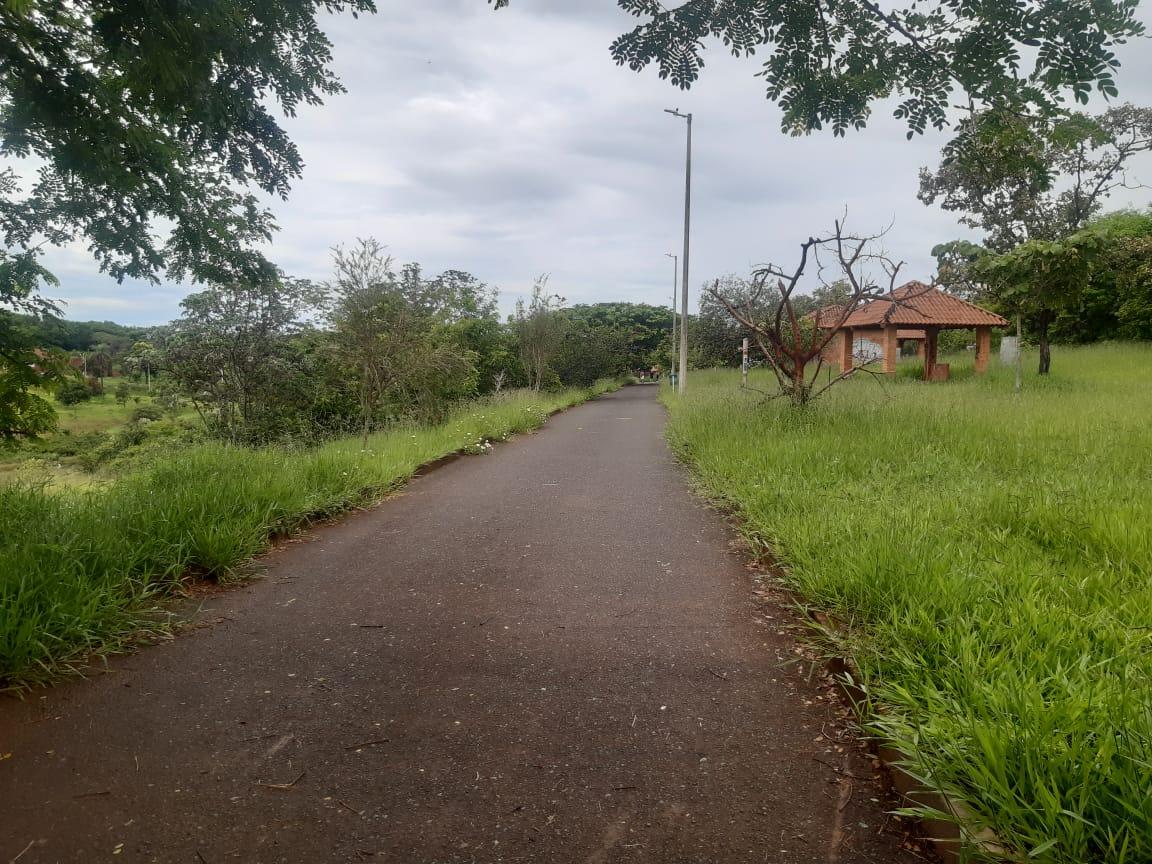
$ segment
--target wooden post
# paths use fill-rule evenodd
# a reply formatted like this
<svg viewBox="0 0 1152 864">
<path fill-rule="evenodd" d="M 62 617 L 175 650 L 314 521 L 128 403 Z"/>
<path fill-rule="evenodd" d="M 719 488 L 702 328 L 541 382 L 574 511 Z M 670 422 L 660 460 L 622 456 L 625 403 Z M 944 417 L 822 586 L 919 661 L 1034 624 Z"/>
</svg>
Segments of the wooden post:
<svg viewBox="0 0 1152 864">
<path fill-rule="evenodd" d="M 899 352 L 898 348 L 897 327 L 893 325 L 884 327 L 883 336 L 883 371 L 885 374 L 892 375 L 896 373 L 897 360 Z"/>
<path fill-rule="evenodd" d="M 924 366 L 924 380 L 928 381 L 932 380 L 933 370 L 937 362 L 938 350 L 938 339 L 939 331 L 935 328 L 927 328 L 926 332 Z"/>
<path fill-rule="evenodd" d="M 851 328 L 842 328 L 839 333 L 837 346 L 838 356 L 838 364 L 841 374 L 848 372 L 854 366 L 853 357 L 853 332 Z"/>
<path fill-rule="evenodd" d="M 976 327 L 976 341 L 975 372 L 978 376 L 986 373 L 988 367 L 990 351 L 990 326 Z"/>
</svg>

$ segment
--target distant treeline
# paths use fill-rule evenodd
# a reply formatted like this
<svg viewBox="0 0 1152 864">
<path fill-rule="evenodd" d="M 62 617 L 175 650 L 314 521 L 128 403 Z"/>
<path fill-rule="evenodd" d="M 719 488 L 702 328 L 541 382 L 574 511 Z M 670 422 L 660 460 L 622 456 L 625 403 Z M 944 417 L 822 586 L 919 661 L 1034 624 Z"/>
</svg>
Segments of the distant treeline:
<svg viewBox="0 0 1152 864">
<path fill-rule="evenodd" d="M 514 388 L 553 390 L 669 365 L 671 310 L 627 302 L 565 306 L 560 298 L 546 293 L 547 277 L 539 278 L 530 302 L 519 304 L 515 315 L 503 320 L 497 308 L 498 291 L 467 272 L 452 269 L 430 276 L 417 264 L 396 265 L 381 245 L 369 239 L 334 253 L 334 278 L 322 283 L 283 276 L 208 286 L 182 300 L 182 316 L 166 325 L 144 328 L 105 322 L 72 322 L 45 315 L 10 317 L 29 365 L 40 371 L 39 388 L 56 392 L 58 400 L 72 402 L 103 392 L 103 378 L 119 375 L 146 383 L 149 393 L 174 415 L 194 409 L 208 435 L 239 443 L 310 442 L 355 433 L 365 435 L 401 421 L 438 422 L 464 400 Z M 51 406 L 27 380 L 24 399 L 38 425 L 23 429 L 9 421 L 8 437 L 49 431 Z"/>
</svg>

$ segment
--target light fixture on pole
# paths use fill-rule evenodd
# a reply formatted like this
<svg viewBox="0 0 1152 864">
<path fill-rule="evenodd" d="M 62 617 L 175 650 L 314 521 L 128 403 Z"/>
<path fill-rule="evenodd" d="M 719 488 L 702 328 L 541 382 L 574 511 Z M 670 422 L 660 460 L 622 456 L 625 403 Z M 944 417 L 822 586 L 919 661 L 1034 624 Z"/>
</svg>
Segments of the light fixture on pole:
<svg viewBox="0 0 1152 864">
<path fill-rule="evenodd" d="M 691 191 L 692 129 L 693 114 L 682 114 L 678 109 L 665 109 L 665 113 L 687 120 L 687 133 L 685 187 L 684 232 L 682 260 L 682 286 L 678 393 L 683 394 L 686 388 L 688 357 L 688 341 L 687 336 L 690 239 Z"/>
<path fill-rule="evenodd" d="M 666 257 L 672 258 L 674 263 L 674 285 L 672 297 L 672 336 L 671 347 L 672 367 L 671 371 L 672 375 L 672 380 L 675 381 L 675 376 L 678 365 L 677 360 L 677 313 L 678 289 L 678 256 L 673 253 L 665 253 Z"/>
</svg>

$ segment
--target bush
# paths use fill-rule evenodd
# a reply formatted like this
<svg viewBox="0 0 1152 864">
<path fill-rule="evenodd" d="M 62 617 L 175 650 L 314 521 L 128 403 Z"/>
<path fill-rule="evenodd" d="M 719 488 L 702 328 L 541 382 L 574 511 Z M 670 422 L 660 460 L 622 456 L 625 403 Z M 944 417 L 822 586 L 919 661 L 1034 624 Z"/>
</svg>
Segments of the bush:
<svg viewBox="0 0 1152 864">
<path fill-rule="evenodd" d="M 56 393 L 56 398 L 62 405 L 75 405 L 91 399 L 94 393 L 83 378 L 69 378 L 62 383 Z"/>
<path fill-rule="evenodd" d="M 130 397 L 130 385 L 125 381 L 121 381 L 115 386 L 114 395 L 117 404 L 125 405 Z"/>
<path fill-rule="evenodd" d="M 132 422 L 137 423 L 143 421 L 154 422 L 164 419 L 164 410 L 160 405 L 154 404 L 141 404 L 133 409 L 131 416 Z"/>
</svg>

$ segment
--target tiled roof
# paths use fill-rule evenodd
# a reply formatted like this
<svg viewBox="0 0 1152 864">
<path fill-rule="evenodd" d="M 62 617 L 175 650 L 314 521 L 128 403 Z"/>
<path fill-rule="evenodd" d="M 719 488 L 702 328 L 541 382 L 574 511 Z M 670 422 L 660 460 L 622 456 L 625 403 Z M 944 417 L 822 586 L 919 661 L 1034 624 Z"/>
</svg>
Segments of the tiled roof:
<svg viewBox="0 0 1152 864">
<path fill-rule="evenodd" d="M 817 327 L 830 328 L 835 327 L 843 316 L 846 308 L 842 305 L 831 305 L 822 308 L 809 315 L 814 318 Z"/>
<path fill-rule="evenodd" d="M 1006 327 L 1009 322 L 1003 317 L 935 288 L 919 282 L 910 282 L 892 292 L 884 298 L 877 299 L 855 310 L 845 322 L 844 327 L 872 327 L 893 325 L 919 328 L 928 326 L 959 329 L 983 326 Z"/>
</svg>

